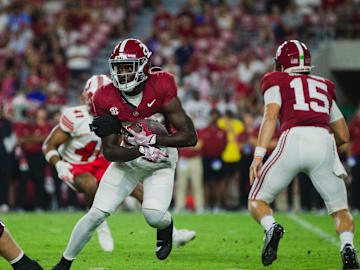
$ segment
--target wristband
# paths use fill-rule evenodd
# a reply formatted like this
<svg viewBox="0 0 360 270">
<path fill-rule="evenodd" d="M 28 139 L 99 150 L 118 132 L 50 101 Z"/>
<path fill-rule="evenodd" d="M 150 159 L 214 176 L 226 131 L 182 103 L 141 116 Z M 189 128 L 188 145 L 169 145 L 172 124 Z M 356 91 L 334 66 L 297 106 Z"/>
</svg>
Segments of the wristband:
<svg viewBox="0 0 360 270">
<path fill-rule="evenodd" d="M 260 147 L 256 147 L 254 153 L 254 157 L 260 157 L 261 159 L 265 156 L 266 152 L 266 148 Z"/>
<path fill-rule="evenodd" d="M 54 150 L 50 150 L 50 151 L 46 153 L 45 158 L 48 163 L 50 163 L 50 161 L 51 157 L 55 156 L 55 155 L 59 157 L 59 155 L 58 151 Z"/>
</svg>

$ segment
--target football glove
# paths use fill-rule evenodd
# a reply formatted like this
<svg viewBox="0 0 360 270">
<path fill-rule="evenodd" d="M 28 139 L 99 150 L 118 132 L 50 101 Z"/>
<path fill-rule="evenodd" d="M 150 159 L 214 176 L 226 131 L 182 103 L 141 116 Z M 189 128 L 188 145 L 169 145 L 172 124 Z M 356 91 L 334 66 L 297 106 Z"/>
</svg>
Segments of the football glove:
<svg viewBox="0 0 360 270">
<path fill-rule="evenodd" d="M 72 167 L 73 166 L 69 163 L 65 162 L 61 160 L 55 164 L 55 165 L 58 175 L 59 178 L 64 181 L 69 181 L 73 180 L 73 175 L 70 171 L 70 170 Z"/>
<path fill-rule="evenodd" d="M 90 126 L 90 130 L 92 131 L 98 136 L 102 138 L 112 134 L 119 134 L 122 126 L 121 121 L 113 117 L 109 114 L 99 116 L 95 116 L 92 122 L 89 126 Z"/>
<path fill-rule="evenodd" d="M 151 132 L 148 127 L 144 124 L 142 124 L 142 130 L 141 132 L 137 132 L 132 129 L 130 125 L 125 128 L 128 133 L 133 136 L 126 136 L 127 141 L 131 144 L 135 146 L 146 146 L 155 145 L 156 143 L 156 136 L 158 135 L 151 133 Z"/>
<path fill-rule="evenodd" d="M 168 156 L 166 153 L 159 149 L 155 147 L 151 146 L 140 146 L 139 148 L 139 152 L 144 155 L 143 157 L 148 160 L 154 162 L 163 162 L 167 160 Z"/>
</svg>

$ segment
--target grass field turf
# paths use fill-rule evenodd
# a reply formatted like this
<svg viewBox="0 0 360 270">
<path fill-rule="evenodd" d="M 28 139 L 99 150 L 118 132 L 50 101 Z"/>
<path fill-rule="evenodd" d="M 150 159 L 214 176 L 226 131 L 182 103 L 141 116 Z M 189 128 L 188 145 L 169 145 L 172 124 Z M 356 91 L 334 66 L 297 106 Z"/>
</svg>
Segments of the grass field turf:
<svg viewBox="0 0 360 270">
<path fill-rule="evenodd" d="M 276 220 L 284 226 L 286 233 L 280 243 L 277 261 L 270 266 L 265 268 L 261 263 L 261 250 L 263 246 L 263 229 L 247 215 L 234 213 L 214 215 L 208 214 L 203 215 L 183 214 L 174 215 L 174 222 L 177 228 L 185 228 L 197 231 L 197 238 L 184 247 L 179 249 L 174 248 L 167 260 L 163 261 L 157 260 L 154 252 L 155 240 L 155 230 L 148 226 L 140 213 L 117 213 L 108 219 L 115 243 L 115 250 L 111 253 L 106 253 L 101 250 L 98 244 L 96 235 L 90 240 L 73 264 L 72 270 L 94 270 L 127 269 L 156 270 L 160 269 L 183 270 L 196 270 L 200 269 L 213 270 L 236 270 L 277 269 L 302 270 L 315 269 L 319 270 L 342 269 L 341 259 L 339 253 L 339 248 L 298 224 L 286 214 L 276 214 Z M 57 263 L 65 248 L 73 227 L 78 220 L 84 213 L 48 213 L 2 214 L 0 218 L 4 221 L 14 237 L 28 255 L 40 262 L 44 269 L 48 270 Z M 332 217 L 304 214 L 296 216 L 336 238 Z M 0 270 L 12 269 L 4 260 L 0 258 Z M 355 246 L 360 247 L 359 233 L 355 237 Z M 360 225 L 360 217 L 355 215 L 355 223 Z"/>
</svg>

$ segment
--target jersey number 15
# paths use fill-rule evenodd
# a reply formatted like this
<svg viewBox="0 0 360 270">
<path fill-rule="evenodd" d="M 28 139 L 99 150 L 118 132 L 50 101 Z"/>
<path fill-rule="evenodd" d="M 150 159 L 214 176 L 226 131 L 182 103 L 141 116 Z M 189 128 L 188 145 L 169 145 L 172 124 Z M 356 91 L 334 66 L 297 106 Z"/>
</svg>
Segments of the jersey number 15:
<svg viewBox="0 0 360 270">
<path fill-rule="evenodd" d="M 294 110 L 308 111 L 311 109 L 312 111 L 329 114 L 329 103 L 328 99 L 326 95 L 322 93 L 317 91 L 317 88 L 327 92 L 327 86 L 326 84 L 316 80 L 308 78 L 306 81 L 309 97 L 316 100 L 322 101 L 324 105 L 319 105 L 318 101 L 310 101 L 309 103 L 305 102 L 304 90 L 306 88 L 301 78 L 294 78 L 290 83 L 291 88 L 293 88 L 295 92 L 295 96 L 296 104 L 293 105 Z"/>
</svg>

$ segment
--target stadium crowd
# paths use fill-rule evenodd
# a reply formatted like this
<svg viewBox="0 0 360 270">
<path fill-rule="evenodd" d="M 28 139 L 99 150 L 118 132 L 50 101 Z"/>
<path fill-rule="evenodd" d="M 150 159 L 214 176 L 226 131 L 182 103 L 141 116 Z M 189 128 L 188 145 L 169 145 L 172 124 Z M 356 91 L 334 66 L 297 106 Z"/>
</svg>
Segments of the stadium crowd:
<svg viewBox="0 0 360 270">
<path fill-rule="evenodd" d="M 57 178 L 55 170 L 47 165 L 41 151 L 41 145 L 53 126 L 58 123 L 61 109 L 73 98 L 73 94 L 80 96 L 86 80 L 90 77 L 91 61 L 110 38 L 120 39 L 133 28 L 135 15 L 145 4 L 156 10 L 151 32 L 144 40 L 154 54 L 152 65 L 159 66 L 175 75 L 178 86 L 178 93 L 186 111 L 192 118 L 199 135 L 199 144 L 193 148 L 181 149 L 177 170 L 174 209 L 179 212 L 192 210 L 201 213 L 209 209 L 218 212 L 227 209 L 246 209 L 249 187 L 248 172 L 260 124 L 263 108 L 260 90 L 261 78 L 267 72 L 272 70 L 272 57 L 279 42 L 288 39 L 302 39 L 313 48 L 324 39 L 343 37 L 358 37 L 360 20 L 360 9 L 356 1 L 346 0 L 273 1 L 257 0 L 244 0 L 232 5 L 218 0 L 207 1 L 189 0 L 175 15 L 156 1 L 113 1 L 109 0 L 57 1 L 33 0 L 29 1 L 3 1 L 0 13 L 0 77 L 1 81 L 0 146 L 0 162 L 4 165 L 1 174 L 0 211 L 31 209 L 56 209 L 69 206 L 82 207 L 81 199 Z M 350 189 L 352 207 L 359 210 L 360 202 L 353 192 L 359 190 L 360 168 L 360 108 L 347 114 L 353 141 L 351 149 L 343 149 L 342 159 L 352 168 L 352 178 Z M 321 200 L 307 177 L 299 174 L 301 210 L 323 209 Z M 289 209 L 293 208 L 293 186 L 287 192 Z M 276 136 L 271 143 L 274 148 L 277 142 Z"/>
</svg>

